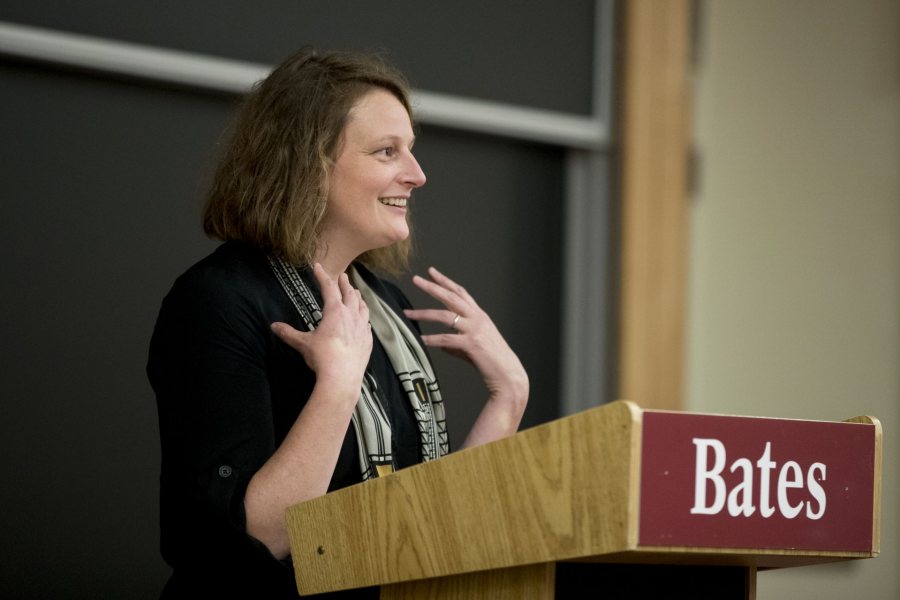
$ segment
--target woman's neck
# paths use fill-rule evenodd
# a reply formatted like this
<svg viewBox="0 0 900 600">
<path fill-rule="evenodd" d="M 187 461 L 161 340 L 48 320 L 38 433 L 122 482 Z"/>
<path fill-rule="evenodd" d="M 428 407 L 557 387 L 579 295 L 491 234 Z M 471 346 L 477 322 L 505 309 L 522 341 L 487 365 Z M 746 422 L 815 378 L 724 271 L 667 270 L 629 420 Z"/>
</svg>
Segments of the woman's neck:
<svg viewBox="0 0 900 600">
<path fill-rule="evenodd" d="M 321 249 L 315 253 L 314 262 L 320 263 L 326 272 L 335 282 L 341 274 L 347 271 L 353 261 L 356 257 L 343 256 L 333 250 L 329 252 L 324 249 Z"/>
</svg>

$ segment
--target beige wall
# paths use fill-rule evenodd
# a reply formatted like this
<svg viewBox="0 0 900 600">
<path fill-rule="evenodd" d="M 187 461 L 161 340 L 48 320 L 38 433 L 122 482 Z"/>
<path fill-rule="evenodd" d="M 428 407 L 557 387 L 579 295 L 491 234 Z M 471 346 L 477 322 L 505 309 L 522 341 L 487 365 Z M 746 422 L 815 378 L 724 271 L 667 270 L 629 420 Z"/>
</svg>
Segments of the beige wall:
<svg viewBox="0 0 900 600">
<path fill-rule="evenodd" d="M 706 0 L 700 7 L 694 138 L 702 160 L 691 217 L 687 408 L 696 411 L 838 420 L 861 413 L 880 417 L 885 433 L 882 553 L 878 559 L 829 566 L 761 573 L 758 598 L 900 598 L 900 558 L 898 472 L 900 457 L 900 162 L 900 3 L 895 0 Z"/>
</svg>

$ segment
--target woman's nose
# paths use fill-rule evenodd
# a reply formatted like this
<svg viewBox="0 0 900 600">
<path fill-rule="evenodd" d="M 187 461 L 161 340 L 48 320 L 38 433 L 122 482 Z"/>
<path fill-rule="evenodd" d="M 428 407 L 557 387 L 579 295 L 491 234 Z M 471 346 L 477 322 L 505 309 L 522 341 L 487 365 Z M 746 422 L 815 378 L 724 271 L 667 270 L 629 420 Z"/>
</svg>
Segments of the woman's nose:
<svg viewBox="0 0 900 600">
<path fill-rule="evenodd" d="M 405 181 L 410 185 L 417 188 L 425 184 L 426 178 L 424 172 L 413 154 L 409 153 L 407 169 L 405 175 Z"/>
</svg>

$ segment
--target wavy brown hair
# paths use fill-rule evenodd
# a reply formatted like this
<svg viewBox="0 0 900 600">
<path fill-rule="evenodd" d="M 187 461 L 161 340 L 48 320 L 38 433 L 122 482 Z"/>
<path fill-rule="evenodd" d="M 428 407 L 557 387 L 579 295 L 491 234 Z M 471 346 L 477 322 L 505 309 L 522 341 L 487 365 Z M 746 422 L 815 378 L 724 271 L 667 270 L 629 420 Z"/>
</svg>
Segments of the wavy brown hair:
<svg viewBox="0 0 900 600">
<path fill-rule="evenodd" d="M 258 83 L 242 102 L 222 151 L 204 207 L 203 228 L 208 236 L 222 240 L 239 240 L 267 253 L 274 253 L 297 265 L 310 264 L 319 245 L 322 219 L 326 211 L 329 176 L 340 145 L 348 113 L 365 94 L 378 87 L 389 91 L 403 104 L 412 119 L 408 85 L 403 75 L 376 55 L 335 51 L 318 51 L 306 48 L 289 57 L 267 77 Z M 359 259 L 369 266 L 392 272 L 403 270 L 408 264 L 411 242 L 407 240 L 364 253 Z"/>
</svg>

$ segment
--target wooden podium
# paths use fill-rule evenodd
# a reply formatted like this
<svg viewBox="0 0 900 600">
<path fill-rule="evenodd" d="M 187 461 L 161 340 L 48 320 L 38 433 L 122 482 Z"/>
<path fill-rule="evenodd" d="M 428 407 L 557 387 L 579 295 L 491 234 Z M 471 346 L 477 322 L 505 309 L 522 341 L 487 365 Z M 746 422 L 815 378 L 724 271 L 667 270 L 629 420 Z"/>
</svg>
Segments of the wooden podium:
<svg viewBox="0 0 900 600">
<path fill-rule="evenodd" d="M 500 598 L 629 597 L 754 598 L 757 570 L 877 556 L 880 546 L 881 426 L 875 418 L 861 417 L 839 423 L 641 410 L 631 402 L 619 401 L 536 427 L 493 443 L 463 451 L 291 507 L 287 516 L 298 589 L 302 595 L 367 586 L 381 586 L 382 599 L 431 598 Z"/>
</svg>

